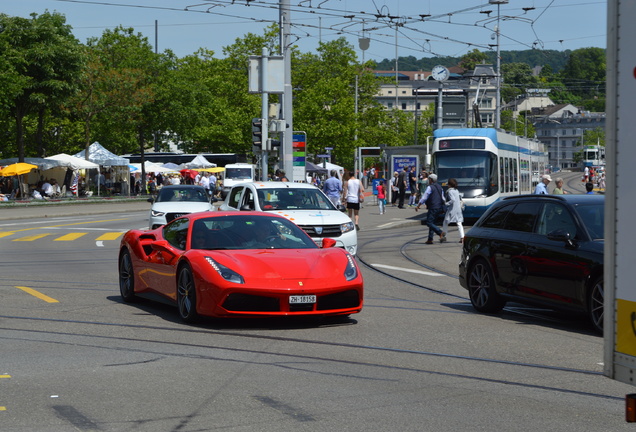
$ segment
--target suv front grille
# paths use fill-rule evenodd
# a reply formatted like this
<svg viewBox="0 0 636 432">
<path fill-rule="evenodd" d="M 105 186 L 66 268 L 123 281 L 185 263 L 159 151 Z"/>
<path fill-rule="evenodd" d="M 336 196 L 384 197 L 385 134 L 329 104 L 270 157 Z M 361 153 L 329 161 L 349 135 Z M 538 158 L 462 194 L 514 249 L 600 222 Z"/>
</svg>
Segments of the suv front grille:
<svg viewBox="0 0 636 432">
<path fill-rule="evenodd" d="M 186 212 L 184 213 L 166 213 L 165 218 L 166 216 L 166 223 L 170 223 L 171 221 L 175 219 L 186 215 L 190 213 Z"/>
<path fill-rule="evenodd" d="M 311 237 L 315 237 L 320 238 L 327 237 L 332 238 L 341 236 L 341 230 L 340 225 L 326 225 L 322 226 L 318 225 L 298 225 Z"/>
</svg>

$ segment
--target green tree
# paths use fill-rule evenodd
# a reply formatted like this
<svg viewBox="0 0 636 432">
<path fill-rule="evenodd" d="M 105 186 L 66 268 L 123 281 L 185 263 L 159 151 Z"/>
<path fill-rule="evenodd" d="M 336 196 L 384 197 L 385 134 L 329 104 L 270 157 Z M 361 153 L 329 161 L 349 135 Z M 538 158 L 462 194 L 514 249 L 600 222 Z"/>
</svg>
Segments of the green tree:
<svg viewBox="0 0 636 432">
<path fill-rule="evenodd" d="M 581 105 L 590 110 L 600 110 L 604 110 L 605 94 L 606 63 L 605 50 L 600 48 L 582 48 L 571 52 L 570 56 L 563 70 L 560 74 L 561 80 L 565 85 L 570 93 L 579 100 Z"/>
<path fill-rule="evenodd" d="M 19 160 L 23 162 L 25 155 L 24 128 L 24 118 L 31 114 L 38 116 L 36 136 L 39 140 L 37 153 L 44 154 L 45 150 L 42 140 L 43 119 L 48 106 L 58 105 L 74 91 L 76 80 L 82 66 L 82 60 L 79 41 L 71 34 L 71 27 L 66 25 L 64 15 L 48 12 L 41 15 L 32 14 L 30 19 L 0 15 L 0 46 L 2 50 L 3 71 L 0 75 L 0 80 L 3 84 L 0 99 L 0 105 L 8 109 L 15 122 L 15 142 Z"/>
<path fill-rule="evenodd" d="M 527 88 L 536 87 L 538 83 L 538 79 L 532 75 L 532 70 L 528 64 L 522 63 L 509 63 L 502 65 L 503 80 L 504 84 L 501 91 L 502 100 L 506 102 L 512 101 L 520 95 L 524 94 Z"/>
<path fill-rule="evenodd" d="M 488 62 L 488 55 L 482 52 L 477 49 L 473 49 L 473 50 L 467 53 L 460 58 L 459 65 L 463 68 L 468 71 L 474 70 L 475 66 L 479 64 L 484 64 Z"/>
</svg>

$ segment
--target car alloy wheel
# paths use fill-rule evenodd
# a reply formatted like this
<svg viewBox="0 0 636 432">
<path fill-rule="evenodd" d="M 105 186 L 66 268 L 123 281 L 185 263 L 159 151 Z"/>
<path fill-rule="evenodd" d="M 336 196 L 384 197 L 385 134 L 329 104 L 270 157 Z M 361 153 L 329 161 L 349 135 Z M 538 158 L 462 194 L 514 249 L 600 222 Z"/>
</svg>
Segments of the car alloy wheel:
<svg viewBox="0 0 636 432">
<path fill-rule="evenodd" d="M 126 302 L 133 302 L 136 298 L 134 290 L 134 272 L 130 252 L 125 248 L 120 255 L 119 264 L 119 280 L 120 292 L 122 299 Z"/>
<path fill-rule="evenodd" d="M 480 260 L 471 266 L 468 278 L 468 286 L 470 299 L 473 306 L 479 312 L 491 313 L 498 312 L 505 306 L 505 302 L 497 293 L 495 287 L 495 281 L 493 273 L 489 265 L 484 260 Z"/>
<path fill-rule="evenodd" d="M 593 281 L 589 294 L 589 317 L 594 329 L 598 333 L 603 333 L 604 311 L 604 280 L 602 276 Z"/>
<path fill-rule="evenodd" d="M 191 268 L 186 264 L 179 270 L 177 288 L 177 303 L 180 317 L 186 322 L 194 322 L 198 317 L 196 310 L 196 290 L 193 276 Z"/>
</svg>

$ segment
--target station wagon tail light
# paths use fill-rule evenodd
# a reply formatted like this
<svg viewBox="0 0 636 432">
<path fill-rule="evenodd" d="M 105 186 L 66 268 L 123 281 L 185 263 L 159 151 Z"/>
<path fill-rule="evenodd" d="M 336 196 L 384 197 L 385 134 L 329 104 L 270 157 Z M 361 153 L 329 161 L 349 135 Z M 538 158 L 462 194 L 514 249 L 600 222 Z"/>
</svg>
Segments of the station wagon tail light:
<svg viewBox="0 0 636 432">
<path fill-rule="evenodd" d="M 205 258 L 208 263 L 218 272 L 221 277 L 230 282 L 240 284 L 244 284 L 244 280 L 242 276 L 236 272 L 220 264 L 210 257 L 206 256 Z"/>
<path fill-rule="evenodd" d="M 358 274 L 357 268 L 351 255 L 347 254 L 348 263 L 344 273 L 344 275 L 347 281 L 350 281 L 356 278 Z"/>
<path fill-rule="evenodd" d="M 344 233 L 352 231 L 355 229 L 355 226 L 353 222 L 349 222 L 341 224 L 340 229 L 341 229 L 341 233 Z"/>
</svg>

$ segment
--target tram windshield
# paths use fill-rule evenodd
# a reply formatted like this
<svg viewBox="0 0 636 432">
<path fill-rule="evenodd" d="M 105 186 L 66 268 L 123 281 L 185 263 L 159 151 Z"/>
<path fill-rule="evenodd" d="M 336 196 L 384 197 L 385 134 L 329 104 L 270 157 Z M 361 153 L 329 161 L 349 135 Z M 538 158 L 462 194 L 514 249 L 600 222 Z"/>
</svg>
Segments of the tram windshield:
<svg viewBox="0 0 636 432">
<path fill-rule="evenodd" d="M 438 176 L 438 181 L 445 184 L 449 178 L 456 178 L 458 185 L 458 191 L 463 193 L 464 198 L 469 198 L 494 195 L 498 190 L 497 160 L 495 155 L 486 151 L 460 151 L 444 151 L 436 152 L 433 159 L 433 170 Z"/>
</svg>

